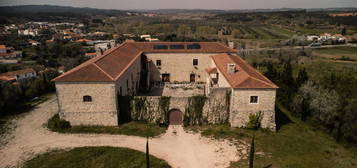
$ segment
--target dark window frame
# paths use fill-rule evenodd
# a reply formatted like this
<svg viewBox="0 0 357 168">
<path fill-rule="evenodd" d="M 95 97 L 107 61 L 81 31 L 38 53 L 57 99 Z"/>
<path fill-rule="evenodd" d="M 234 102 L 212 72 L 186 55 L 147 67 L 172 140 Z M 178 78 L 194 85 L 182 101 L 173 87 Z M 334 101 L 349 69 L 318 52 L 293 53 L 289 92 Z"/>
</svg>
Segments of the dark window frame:
<svg viewBox="0 0 357 168">
<path fill-rule="evenodd" d="M 162 64 L 161 60 L 156 60 L 156 66 L 161 66 Z"/>
<path fill-rule="evenodd" d="M 201 49 L 201 45 L 197 43 L 192 43 L 194 44 L 189 44 L 187 45 L 187 49 Z"/>
<path fill-rule="evenodd" d="M 86 96 L 83 96 L 83 102 L 92 102 L 92 97 L 88 95 L 84 95 Z"/>
<path fill-rule="evenodd" d="M 259 102 L 259 97 L 257 96 L 250 96 L 250 102 L 249 100 L 250 104 L 258 104 Z"/>
<path fill-rule="evenodd" d="M 192 61 L 193 66 L 198 66 L 198 62 L 199 64 L 198 59 L 193 59 L 193 63 Z"/>
<path fill-rule="evenodd" d="M 154 45 L 153 48 L 155 50 L 165 50 L 169 49 L 169 46 L 167 45 L 162 44 L 164 45 L 157 44 L 159 45 Z"/>
<path fill-rule="evenodd" d="M 172 49 L 185 49 L 185 45 L 178 44 L 174 44 L 169 46 L 171 50 Z"/>
</svg>

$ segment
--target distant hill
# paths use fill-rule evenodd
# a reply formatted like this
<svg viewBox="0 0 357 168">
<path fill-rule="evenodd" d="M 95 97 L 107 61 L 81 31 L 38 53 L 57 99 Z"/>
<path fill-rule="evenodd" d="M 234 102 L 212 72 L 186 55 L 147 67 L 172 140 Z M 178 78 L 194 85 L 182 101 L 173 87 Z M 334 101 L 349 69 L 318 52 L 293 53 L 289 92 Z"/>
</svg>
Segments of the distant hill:
<svg viewBox="0 0 357 168">
<path fill-rule="evenodd" d="M 318 11 L 335 12 L 346 12 L 357 11 L 357 8 L 353 7 L 347 7 L 345 8 L 311 8 L 307 9 L 301 8 L 286 8 L 266 9 L 235 9 L 229 10 L 209 9 L 162 9 L 144 10 L 146 9 L 141 10 L 137 10 L 135 11 L 144 12 L 151 12 L 165 14 L 186 13 L 211 13 L 215 14 L 234 13 L 247 13 L 268 12 L 280 12 L 293 11 L 291 12 L 301 11 L 314 12 Z"/>
<path fill-rule="evenodd" d="M 1 6 L 0 9 L 0 16 L 24 16 L 42 14 L 59 16 L 60 15 L 68 16 L 69 15 L 103 15 L 112 16 L 125 15 L 129 11 L 117 10 L 102 9 L 90 8 L 83 8 L 73 7 L 63 6 L 41 5 L 24 5 L 22 6 Z"/>
</svg>

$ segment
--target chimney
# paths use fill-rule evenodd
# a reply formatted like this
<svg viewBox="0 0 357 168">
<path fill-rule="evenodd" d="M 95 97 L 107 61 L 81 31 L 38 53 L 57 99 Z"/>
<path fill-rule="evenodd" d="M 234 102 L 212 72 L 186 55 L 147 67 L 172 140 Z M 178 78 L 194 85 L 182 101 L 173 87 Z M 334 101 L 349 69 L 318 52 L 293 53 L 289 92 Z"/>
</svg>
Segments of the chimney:
<svg viewBox="0 0 357 168">
<path fill-rule="evenodd" d="M 110 48 L 112 48 L 116 47 L 116 41 L 114 40 L 110 40 Z"/>
<path fill-rule="evenodd" d="M 227 64 L 227 70 L 228 74 L 234 74 L 236 71 L 236 64 L 232 63 L 228 63 L 230 64 Z"/>
<path fill-rule="evenodd" d="M 232 49 L 236 48 L 235 47 L 235 45 L 233 41 L 229 41 L 228 43 L 228 47 Z"/>
</svg>

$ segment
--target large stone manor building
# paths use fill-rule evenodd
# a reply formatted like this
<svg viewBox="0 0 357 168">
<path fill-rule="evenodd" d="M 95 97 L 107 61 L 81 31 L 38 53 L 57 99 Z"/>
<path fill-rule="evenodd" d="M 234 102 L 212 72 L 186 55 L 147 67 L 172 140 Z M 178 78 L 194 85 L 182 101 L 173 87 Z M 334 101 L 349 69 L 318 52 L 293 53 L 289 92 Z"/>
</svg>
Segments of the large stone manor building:
<svg viewBox="0 0 357 168">
<path fill-rule="evenodd" d="M 60 117 L 68 121 L 73 125 L 102 125 L 113 126 L 117 125 L 122 116 L 121 112 L 122 97 L 129 96 L 145 98 L 148 105 L 145 112 L 137 118 L 146 119 L 153 122 L 167 122 L 171 124 L 181 124 L 187 117 L 190 123 L 193 113 L 189 109 L 191 96 L 202 96 L 207 97 L 207 101 L 198 115 L 205 119 L 199 120 L 206 123 L 228 123 L 233 127 L 243 127 L 248 123 L 250 115 L 261 113 L 261 126 L 275 131 L 275 99 L 277 86 L 261 74 L 237 55 L 237 51 L 217 42 L 141 42 L 127 41 L 122 44 L 107 51 L 102 55 L 95 57 L 54 79 L 56 86 Z M 159 100 L 164 96 L 171 96 L 171 101 L 162 116 L 156 114 L 160 105 Z"/>
</svg>

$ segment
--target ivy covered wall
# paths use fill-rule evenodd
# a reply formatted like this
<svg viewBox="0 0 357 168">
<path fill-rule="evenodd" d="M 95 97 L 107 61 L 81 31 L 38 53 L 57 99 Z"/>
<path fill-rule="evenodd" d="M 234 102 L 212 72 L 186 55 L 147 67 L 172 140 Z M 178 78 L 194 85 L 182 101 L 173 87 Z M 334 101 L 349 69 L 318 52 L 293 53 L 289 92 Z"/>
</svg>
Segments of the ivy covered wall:
<svg viewBox="0 0 357 168">
<path fill-rule="evenodd" d="M 231 96 L 230 89 L 220 88 L 218 89 L 213 89 L 208 97 L 204 96 L 178 97 L 152 96 L 134 96 L 129 99 L 129 103 L 125 104 L 119 104 L 122 106 L 129 106 L 126 108 L 119 108 L 127 110 L 126 113 L 129 113 L 132 121 L 144 121 L 154 123 L 168 123 L 168 112 L 172 109 L 176 109 L 180 110 L 183 114 L 183 123 L 185 126 L 192 125 L 217 124 L 228 123 L 229 119 L 229 115 L 230 97 Z"/>
</svg>

